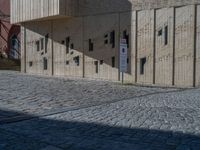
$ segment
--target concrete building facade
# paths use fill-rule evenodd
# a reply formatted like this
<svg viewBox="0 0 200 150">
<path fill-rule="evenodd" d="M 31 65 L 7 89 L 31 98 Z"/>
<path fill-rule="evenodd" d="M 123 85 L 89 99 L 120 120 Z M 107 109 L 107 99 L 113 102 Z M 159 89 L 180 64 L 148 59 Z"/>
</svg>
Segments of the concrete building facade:
<svg viewBox="0 0 200 150">
<path fill-rule="evenodd" d="M 180 1 L 168 0 L 77 0 L 12 0 L 11 5 L 12 14 L 11 19 L 11 23 L 20 23 L 22 32 L 21 37 L 22 45 L 21 70 L 25 73 L 61 76 L 71 76 L 101 79 L 118 81 L 121 80 L 121 74 L 119 70 L 119 57 L 120 39 L 126 39 L 128 43 L 128 54 L 127 61 L 128 69 L 125 75 L 125 82 L 147 85 L 175 86 L 180 87 L 195 87 L 200 85 L 200 0 L 184 0 Z"/>
</svg>

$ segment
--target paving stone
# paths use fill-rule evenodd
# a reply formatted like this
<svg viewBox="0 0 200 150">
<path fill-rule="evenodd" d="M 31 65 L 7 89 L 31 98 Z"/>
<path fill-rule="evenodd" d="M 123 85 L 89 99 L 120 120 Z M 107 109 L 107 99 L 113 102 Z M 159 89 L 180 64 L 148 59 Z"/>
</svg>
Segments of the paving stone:
<svg viewBox="0 0 200 150">
<path fill-rule="evenodd" d="M 159 149 L 164 150 L 187 149 L 200 149 L 200 89 L 185 89 L 138 87 L 121 85 L 117 83 L 80 79 L 45 77 L 21 74 L 17 72 L 0 71 L 0 122 L 2 122 L 0 128 L 0 145 L 0 149 L 23 149 L 25 148 L 33 150 L 51 149 L 70 149 L 74 150 L 78 149 L 105 150 L 109 149 L 118 150 L 124 149 L 129 150 L 145 149 L 154 150 Z M 9 118 L 9 122 L 2 121 Z M 27 119 L 15 119 L 20 118 L 24 117 Z"/>
</svg>

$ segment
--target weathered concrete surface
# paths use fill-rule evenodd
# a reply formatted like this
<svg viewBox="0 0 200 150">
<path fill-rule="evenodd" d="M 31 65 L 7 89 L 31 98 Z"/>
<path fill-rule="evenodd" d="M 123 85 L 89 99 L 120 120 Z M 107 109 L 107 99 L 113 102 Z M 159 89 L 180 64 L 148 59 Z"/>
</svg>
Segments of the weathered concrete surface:
<svg viewBox="0 0 200 150">
<path fill-rule="evenodd" d="M 196 150 L 200 149 L 200 93 L 199 89 L 170 89 L 152 88 L 129 86 L 123 86 L 116 83 L 91 81 L 88 80 L 44 77 L 23 75 L 15 72 L 0 72 L 0 131 L 0 145 L 0 149 L 31 149 L 36 150 L 49 149 L 104 149 L 120 149 L 132 150 L 139 149 L 153 149 L 168 150 L 175 149 L 179 150 L 192 149 Z M 21 120 L 11 116 L 22 116 L 29 120 Z M 9 124 L 4 120 L 10 116 Z"/>
</svg>

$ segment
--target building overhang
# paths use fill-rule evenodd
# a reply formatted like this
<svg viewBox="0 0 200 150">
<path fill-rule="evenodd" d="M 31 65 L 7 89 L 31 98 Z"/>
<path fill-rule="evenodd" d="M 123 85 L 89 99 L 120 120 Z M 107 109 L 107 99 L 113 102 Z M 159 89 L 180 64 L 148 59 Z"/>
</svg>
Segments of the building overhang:
<svg viewBox="0 0 200 150">
<path fill-rule="evenodd" d="M 22 22 L 49 20 L 59 18 L 69 17 L 73 16 L 73 13 L 75 5 L 74 6 L 73 0 L 11 0 L 11 23 L 13 24 L 24 23 Z"/>
</svg>

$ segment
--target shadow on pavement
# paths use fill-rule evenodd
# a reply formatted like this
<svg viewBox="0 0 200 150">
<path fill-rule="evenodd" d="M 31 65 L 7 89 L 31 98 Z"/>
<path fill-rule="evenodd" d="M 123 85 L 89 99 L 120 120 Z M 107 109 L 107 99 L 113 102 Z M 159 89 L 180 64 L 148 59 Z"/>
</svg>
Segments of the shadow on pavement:
<svg viewBox="0 0 200 150">
<path fill-rule="evenodd" d="M 176 150 L 200 150 L 200 136 L 196 136 L 191 134 L 182 134 L 184 133 L 166 131 L 146 129 L 135 128 L 115 127 L 93 123 L 80 122 L 72 121 L 65 121 L 41 118 L 37 118 L 37 116 L 26 115 L 15 112 L 1 110 L 0 113 L 0 149 L 5 150 L 29 150 L 55 150 L 59 149 L 74 150 L 137 150 Z M 23 116 L 27 118 L 32 118 L 32 119 L 21 121 L 15 119 L 16 116 Z M 10 122 L 4 122 L 6 117 L 10 118 Z"/>
</svg>

